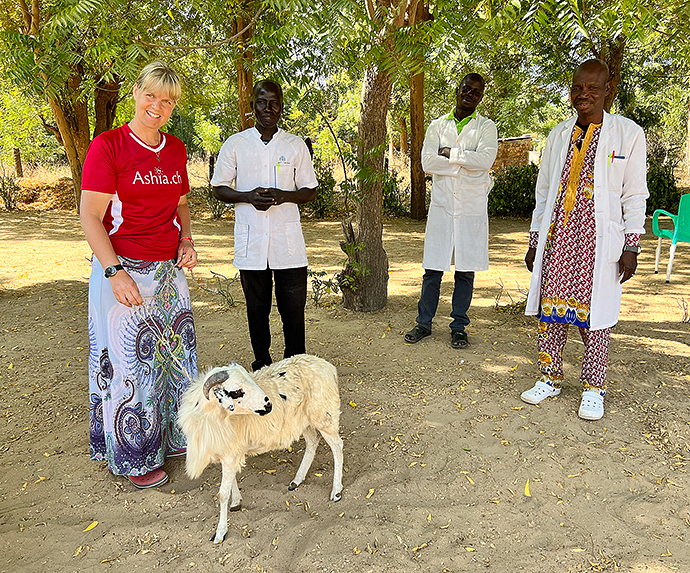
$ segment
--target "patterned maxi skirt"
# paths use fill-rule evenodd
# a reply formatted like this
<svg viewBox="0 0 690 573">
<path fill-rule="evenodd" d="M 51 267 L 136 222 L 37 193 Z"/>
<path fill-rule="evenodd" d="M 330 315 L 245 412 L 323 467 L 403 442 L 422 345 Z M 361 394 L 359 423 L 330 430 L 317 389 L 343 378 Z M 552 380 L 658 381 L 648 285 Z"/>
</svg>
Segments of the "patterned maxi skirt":
<svg viewBox="0 0 690 573">
<path fill-rule="evenodd" d="M 94 460 L 106 460 L 112 473 L 122 475 L 142 475 L 161 466 L 167 454 L 185 447 L 185 440 L 176 423 L 180 397 L 190 382 L 188 375 L 195 376 L 197 369 L 196 338 L 189 293 L 184 271 L 177 269 L 172 261 L 144 261 L 120 258 L 124 268 L 136 282 L 144 301 L 142 306 L 129 308 L 117 302 L 100 263 L 93 256 L 89 290 L 89 334 L 90 342 L 89 365 L 90 457 Z"/>
</svg>

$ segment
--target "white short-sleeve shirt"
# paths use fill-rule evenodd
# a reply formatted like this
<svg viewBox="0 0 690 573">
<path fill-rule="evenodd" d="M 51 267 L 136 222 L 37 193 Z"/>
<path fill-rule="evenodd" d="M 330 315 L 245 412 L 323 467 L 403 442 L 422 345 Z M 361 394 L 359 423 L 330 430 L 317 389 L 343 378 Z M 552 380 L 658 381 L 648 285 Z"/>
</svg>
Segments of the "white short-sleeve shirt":
<svg viewBox="0 0 690 573">
<path fill-rule="evenodd" d="M 221 148 L 211 182 L 211 186 L 233 186 L 237 192 L 249 192 L 258 187 L 272 187 L 287 191 L 295 191 L 301 188 L 316 188 L 318 184 L 308 148 L 302 139 L 279 129 L 269 142 L 265 145 L 257 128 L 250 128 L 229 137 Z M 248 203 L 237 203 L 235 209 L 234 246 L 234 266 L 241 270 L 265 270 L 268 266 L 272 269 L 286 269 L 308 266 L 306 250 L 300 222 L 299 205 L 289 202 L 272 206 L 267 211 L 260 211 Z"/>
</svg>

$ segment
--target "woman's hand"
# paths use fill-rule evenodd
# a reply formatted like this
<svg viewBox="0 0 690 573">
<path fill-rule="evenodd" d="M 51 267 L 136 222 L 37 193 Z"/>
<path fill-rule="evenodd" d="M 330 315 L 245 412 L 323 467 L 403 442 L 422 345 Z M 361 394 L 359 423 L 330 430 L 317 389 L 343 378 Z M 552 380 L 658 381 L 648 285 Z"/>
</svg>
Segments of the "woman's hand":
<svg viewBox="0 0 690 573">
<path fill-rule="evenodd" d="M 196 266 L 198 258 L 197 252 L 196 252 L 192 242 L 187 238 L 182 238 L 178 246 L 178 250 L 176 262 L 176 266 L 179 268 L 185 268 L 192 269 Z"/>
<path fill-rule="evenodd" d="M 125 270 L 120 270 L 113 276 L 109 278 L 114 296 L 118 302 L 128 307 L 137 306 L 143 304 L 143 299 L 139 291 L 137 284 Z"/>
</svg>

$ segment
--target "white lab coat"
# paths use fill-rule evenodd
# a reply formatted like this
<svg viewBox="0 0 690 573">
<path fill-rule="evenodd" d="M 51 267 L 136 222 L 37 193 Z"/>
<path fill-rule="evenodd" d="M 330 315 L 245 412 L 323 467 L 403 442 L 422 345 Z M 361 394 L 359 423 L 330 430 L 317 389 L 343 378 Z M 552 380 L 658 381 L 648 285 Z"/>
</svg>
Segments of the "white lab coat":
<svg viewBox="0 0 690 573">
<path fill-rule="evenodd" d="M 494 161 L 497 151 L 497 129 L 493 121 L 478 114 L 458 134 L 455 120 L 446 115 L 432 121 L 426 133 L 422 151 L 422 166 L 424 171 L 433 175 L 432 193 L 425 234 L 423 269 L 449 271 L 452 263 L 457 271 L 480 271 L 489 269 L 487 196 L 494 183 L 488 172 Z M 449 159 L 437 154 L 440 147 L 451 147 Z"/>
<path fill-rule="evenodd" d="M 592 296 L 590 311 L 590 329 L 595 330 L 611 327 L 617 323 L 620 310 L 622 290 L 620 282 L 618 262 L 621 256 L 626 233 L 644 233 L 646 202 L 648 195 L 646 176 L 646 142 L 643 130 L 632 121 L 621 116 L 605 113 L 597 147 L 594 170 L 594 195 L 596 236 Z M 536 206 L 533 214 L 530 231 L 539 231 L 539 239 L 527 303 L 526 315 L 539 315 L 544 247 L 576 118 L 572 117 L 556 126 L 550 133 L 544 150 L 536 187 Z"/>
<path fill-rule="evenodd" d="M 261 135 L 255 127 L 230 136 L 221 148 L 211 182 L 212 186 L 234 186 L 238 192 L 249 192 L 257 187 L 275 187 L 285 191 L 295 191 L 301 188 L 317 188 L 317 182 L 308 148 L 302 139 L 279 128 L 267 145 L 261 139 Z M 287 202 L 279 205 L 274 205 L 265 211 L 259 211 L 249 203 L 238 203 L 235 207 L 234 246 L 234 266 L 240 270 L 265 270 L 268 266 L 274 270 L 304 267 L 308 264 L 305 244 L 302 232 L 298 204 Z"/>
</svg>

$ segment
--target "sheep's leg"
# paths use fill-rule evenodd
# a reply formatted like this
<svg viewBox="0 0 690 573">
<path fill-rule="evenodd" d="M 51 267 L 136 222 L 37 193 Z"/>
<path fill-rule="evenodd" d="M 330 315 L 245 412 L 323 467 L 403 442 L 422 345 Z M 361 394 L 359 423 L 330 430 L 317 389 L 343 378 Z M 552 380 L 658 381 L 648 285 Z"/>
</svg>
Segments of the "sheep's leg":
<svg viewBox="0 0 690 573">
<path fill-rule="evenodd" d="M 215 545 L 221 543 L 224 539 L 228 529 L 228 524 L 227 520 L 228 512 L 228 503 L 232 497 L 233 506 L 233 510 L 238 509 L 241 503 L 241 497 L 236 478 L 237 468 L 234 461 L 222 460 L 222 480 L 218 496 L 220 505 L 220 512 L 219 521 L 213 541 Z"/>
<path fill-rule="evenodd" d="M 298 487 L 304 480 L 312 464 L 317 448 L 319 440 L 318 434 L 312 426 L 308 426 L 303 433 L 306 445 L 304 456 L 294 479 L 289 486 L 288 489 L 292 491 Z"/>
<path fill-rule="evenodd" d="M 233 512 L 241 510 L 241 496 L 236 476 L 238 474 L 234 473 L 231 488 L 231 494 L 230 511 Z"/>
<path fill-rule="evenodd" d="M 332 451 L 334 459 L 334 470 L 333 487 L 330 498 L 333 501 L 340 501 L 343 487 L 342 484 L 343 460 L 343 442 L 337 431 L 333 432 L 328 432 L 323 429 L 319 430 L 330 447 Z"/>
</svg>

